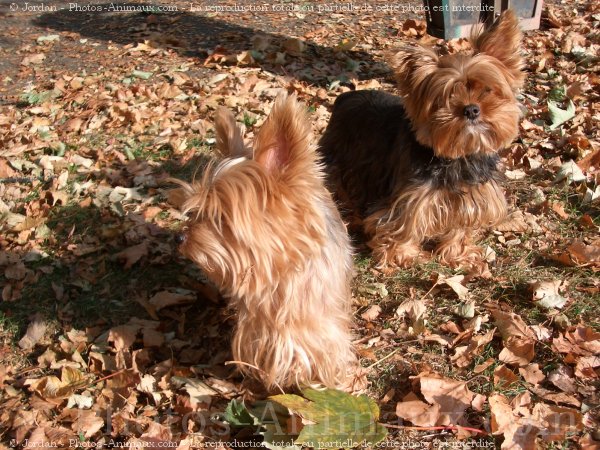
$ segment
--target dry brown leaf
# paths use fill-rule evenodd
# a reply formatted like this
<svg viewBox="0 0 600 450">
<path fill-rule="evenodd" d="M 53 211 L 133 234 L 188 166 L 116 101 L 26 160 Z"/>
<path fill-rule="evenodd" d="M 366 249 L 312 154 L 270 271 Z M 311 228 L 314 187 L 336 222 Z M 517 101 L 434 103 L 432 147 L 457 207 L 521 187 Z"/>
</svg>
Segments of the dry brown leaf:
<svg viewBox="0 0 600 450">
<path fill-rule="evenodd" d="M 405 36 L 409 36 L 413 37 L 422 36 L 426 33 L 427 26 L 425 20 L 406 19 L 402 25 L 402 32 Z"/>
<path fill-rule="evenodd" d="M 577 389 L 575 383 L 574 376 L 574 372 L 572 368 L 568 366 L 564 365 L 560 365 L 560 366 L 547 375 L 548 380 L 555 386 L 564 392 L 569 393 L 575 393 Z"/>
<path fill-rule="evenodd" d="M 285 51 L 289 54 L 293 56 L 300 56 L 305 50 L 305 44 L 303 41 L 296 38 L 289 38 L 284 41 L 282 45 Z"/>
<path fill-rule="evenodd" d="M 535 338 L 535 335 L 531 329 L 523 320 L 519 315 L 511 312 L 505 312 L 498 309 L 492 308 L 491 312 L 493 317 L 494 317 L 495 323 L 503 339 L 506 340 L 512 336 L 532 338 Z"/>
<path fill-rule="evenodd" d="M 535 281 L 530 284 L 530 288 L 533 294 L 533 301 L 537 304 L 547 309 L 554 308 L 562 308 L 566 302 L 566 298 L 561 295 L 560 290 L 564 288 L 564 282 L 560 280 L 543 280 L 541 281 Z"/>
<path fill-rule="evenodd" d="M 549 342 L 552 337 L 552 331 L 548 328 L 542 325 L 533 325 L 530 327 L 534 333 L 536 339 L 540 342 Z"/>
<path fill-rule="evenodd" d="M 504 365 L 499 365 L 494 371 L 494 384 L 502 388 L 506 388 L 515 383 L 519 380 L 518 376 L 514 372 Z"/>
<path fill-rule="evenodd" d="M 26 333 L 21 339 L 18 343 L 19 347 L 24 350 L 28 350 L 32 349 L 39 340 L 43 337 L 45 332 L 47 328 L 47 324 L 44 320 L 42 316 L 38 312 L 34 317 L 28 326 Z"/>
<path fill-rule="evenodd" d="M 371 321 L 375 320 L 380 314 L 382 310 L 380 306 L 378 305 L 371 305 L 365 312 L 361 314 L 361 316 L 364 320 Z"/>
<path fill-rule="evenodd" d="M 566 252 L 551 256 L 554 259 L 563 264 L 569 266 L 600 266 L 600 242 L 596 241 L 589 245 L 580 241 L 576 241 L 567 247 Z"/>
<path fill-rule="evenodd" d="M 397 308 L 396 313 L 401 319 L 405 316 L 408 316 L 411 321 L 414 322 L 421 320 L 425 315 L 427 308 L 422 300 L 414 300 L 406 300 Z"/>
<path fill-rule="evenodd" d="M 539 365 L 537 363 L 533 364 L 530 364 L 524 367 L 519 368 L 519 372 L 526 382 L 536 385 L 543 381 L 546 378 L 542 371 L 539 369 Z"/>
<path fill-rule="evenodd" d="M 580 347 L 580 348 L 593 354 L 600 354 L 600 333 L 594 331 L 592 328 L 580 326 L 566 331 L 565 336 L 571 343 Z"/>
<path fill-rule="evenodd" d="M 507 450 L 536 450 L 536 437 L 541 428 L 541 424 L 526 417 L 513 413 L 513 408 L 505 397 L 500 394 L 494 394 L 488 399 L 490 407 L 492 435 L 504 435 L 504 440 L 500 449 Z"/>
<path fill-rule="evenodd" d="M 549 405 L 542 403 L 538 403 L 533 407 L 532 416 L 536 422 L 540 423 L 544 426 L 540 431 L 540 436 L 547 442 L 556 441 L 565 439 L 568 433 L 570 433 L 583 430 L 582 417 L 581 413 L 573 409 L 554 405 Z"/>
<path fill-rule="evenodd" d="M 160 347 L 165 341 L 165 337 L 163 333 L 151 328 L 142 328 L 142 332 L 144 347 Z"/>
<path fill-rule="evenodd" d="M 479 355 L 487 344 L 492 341 L 495 330 L 494 328 L 483 335 L 477 335 L 472 337 L 467 347 L 465 346 L 456 348 L 455 355 L 451 359 L 454 364 L 461 368 L 468 367 L 471 363 L 475 356 Z"/>
<path fill-rule="evenodd" d="M 388 403 L 391 399 L 392 400 L 396 392 L 394 388 L 390 388 L 383 397 L 379 400 L 379 404 L 383 405 L 384 404 Z"/>
<path fill-rule="evenodd" d="M 78 389 L 87 384 L 87 379 L 85 375 L 78 370 L 68 366 L 63 366 L 60 379 L 53 375 L 44 377 L 39 379 L 27 380 L 26 384 L 34 391 L 38 393 L 43 399 L 48 400 L 63 399 L 69 397 Z"/>
<path fill-rule="evenodd" d="M 150 206 L 144 210 L 143 215 L 146 220 L 150 220 L 157 216 L 157 215 L 163 211 L 163 208 L 156 206 Z"/>
<path fill-rule="evenodd" d="M 489 358 L 483 363 L 475 366 L 473 370 L 474 373 L 478 374 L 484 372 L 485 370 L 496 362 L 496 360 L 492 358 Z"/>
<path fill-rule="evenodd" d="M 2 159 L 0 159 L 0 178 L 6 178 L 13 177 L 18 173 L 14 170 L 13 170 L 6 160 Z"/>
<path fill-rule="evenodd" d="M 482 412 L 484 409 L 485 404 L 487 401 L 487 397 L 481 394 L 476 394 L 471 404 L 471 407 L 476 411 Z"/>
<path fill-rule="evenodd" d="M 139 244 L 128 248 L 116 254 L 115 257 L 121 260 L 124 260 L 124 269 L 128 270 L 129 269 L 144 256 L 147 256 L 148 252 L 148 243 L 149 242 L 145 241 Z"/>
<path fill-rule="evenodd" d="M 509 365 L 522 367 L 528 365 L 533 359 L 535 355 L 535 341 L 530 338 L 525 338 L 518 336 L 510 336 L 508 339 L 504 340 L 504 347 L 498 356 L 499 360 Z"/>
<path fill-rule="evenodd" d="M 595 440 L 592 436 L 592 435 L 588 433 L 588 434 L 584 435 L 584 437 L 579 440 L 579 445 L 581 449 L 582 450 L 600 450 L 600 440 Z"/>
<path fill-rule="evenodd" d="M 196 299 L 196 295 L 190 292 L 181 293 L 168 291 L 162 291 L 157 293 L 149 299 L 149 303 L 155 307 L 157 311 L 166 307 L 188 303 L 192 302 Z"/>
<path fill-rule="evenodd" d="M 452 344 L 453 339 L 452 338 L 448 336 L 444 336 L 437 334 L 433 334 L 429 335 L 423 336 L 423 340 L 427 342 L 435 342 L 446 347 L 450 347 Z"/>
<path fill-rule="evenodd" d="M 566 405 L 570 405 L 580 409 L 582 402 L 573 395 L 561 392 L 559 393 L 544 389 L 539 386 L 532 386 L 530 390 L 540 398 L 547 402 L 551 402 L 557 404 Z"/>
<path fill-rule="evenodd" d="M 570 218 L 570 214 L 565 211 L 565 207 L 563 203 L 559 202 L 548 202 L 548 207 L 560 217 L 560 218 L 565 220 Z"/>
<path fill-rule="evenodd" d="M 444 378 L 436 374 L 418 375 L 421 393 L 426 400 L 433 405 L 440 404 L 440 415 L 437 425 L 449 425 L 459 423 L 466 410 L 470 406 L 475 394 L 468 389 L 466 382 Z"/>
<path fill-rule="evenodd" d="M 456 275 L 447 279 L 444 275 L 437 273 L 436 284 L 441 285 L 445 285 L 449 286 L 459 299 L 463 300 L 467 299 L 469 291 L 467 287 L 462 284 L 465 279 L 465 275 Z"/>
<path fill-rule="evenodd" d="M 46 55 L 43 53 L 38 53 L 26 57 L 21 61 L 21 65 L 25 66 L 36 65 L 40 64 L 46 59 Z"/>
<path fill-rule="evenodd" d="M 565 354 L 569 354 L 580 355 L 588 353 L 576 344 L 574 344 L 567 339 L 565 337 L 563 334 L 559 334 L 559 335 L 553 338 L 551 344 L 554 351 Z"/>
<path fill-rule="evenodd" d="M 113 342 L 114 346 L 117 351 L 128 349 L 132 346 L 136 339 L 137 334 L 141 327 L 138 325 L 125 324 L 111 328 L 109 332 L 108 338 L 108 342 Z"/>
<path fill-rule="evenodd" d="M 587 379 L 596 379 L 600 377 L 600 356 L 581 356 L 577 361 L 575 368 L 575 374 L 578 378 Z"/>
<path fill-rule="evenodd" d="M 97 432 L 101 430 L 104 425 L 104 419 L 95 410 L 73 409 L 64 408 L 61 417 L 69 419 L 73 431 L 79 436 L 83 436 L 89 439 L 94 436 Z"/>
<path fill-rule="evenodd" d="M 400 418 L 408 421 L 417 426 L 421 426 L 425 427 L 430 426 L 434 426 L 439 422 L 441 405 L 437 404 L 430 405 L 418 399 L 414 393 L 409 393 L 402 401 L 397 403 L 396 408 L 396 415 Z"/>
</svg>

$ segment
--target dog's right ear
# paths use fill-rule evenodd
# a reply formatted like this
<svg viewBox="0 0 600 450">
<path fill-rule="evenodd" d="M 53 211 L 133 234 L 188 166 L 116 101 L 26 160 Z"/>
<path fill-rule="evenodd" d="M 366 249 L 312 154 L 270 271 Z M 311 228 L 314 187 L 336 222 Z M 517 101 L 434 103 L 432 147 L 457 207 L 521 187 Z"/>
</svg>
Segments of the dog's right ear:
<svg viewBox="0 0 600 450">
<path fill-rule="evenodd" d="M 476 53 L 482 53 L 496 58 L 504 65 L 508 80 L 514 89 L 521 87 L 526 75 L 522 72 L 523 64 L 520 47 L 522 38 L 522 34 L 520 30 L 519 20 L 516 14 L 512 9 L 505 10 L 495 23 L 487 30 L 478 29 L 470 39 Z"/>
<path fill-rule="evenodd" d="M 217 150 L 221 156 L 225 157 L 236 158 L 248 155 L 249 151 L 245 147 L 241 130 L 237 124 L 233 115 L 227 108 L 219 107 L 216 112 L 215 119 L 216 145 Z"/>
<path fill-rule="evenodd" d="M 305 107 L 297 102 L 296 95 L 280 94 L 277 98 L 271 112 L 259 131 L 254 142 L 254 160 L 260 164 L 271 174 L 281 174 L 291 165 L 298 167 L 298 163 L 304 161 L 312 161 L 313 152 L 310 146 L 312 137 L 310 123 Z"/>
<path fill-rule="evenodd" d="M 402 95 L 408 95 L 415 89 L 432 73 L 437 69 L 438 60 L 438 56 L 432 49 L 416 45 L 407 45 L 389 54 L 387 59 L 395 74 L 399 89 Z"/>
</svg>

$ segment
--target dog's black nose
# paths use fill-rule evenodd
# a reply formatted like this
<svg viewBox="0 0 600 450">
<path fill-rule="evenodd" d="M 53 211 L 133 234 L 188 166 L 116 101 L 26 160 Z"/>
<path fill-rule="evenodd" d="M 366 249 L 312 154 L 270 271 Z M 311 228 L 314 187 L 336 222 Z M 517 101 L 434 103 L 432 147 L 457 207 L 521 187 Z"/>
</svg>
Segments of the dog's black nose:
<svg viewBox="0 0 600 450">
<path fill-rule="evenodd" d="M 466 117 L 470 120 L 474 120 L 478 118 L 481 113 L 481 110 L 478 105 L 467 105 L 464 110 L 463 112 Z"/>
<path fill-rule="evenodd" d="M 180 245 L 180 244 L 184 243 L 186 239 L 186 235 L 182 233 L 177 233 L 174 238 L 176 244 Z"/>
<path fill-rule="evenodd" d="M 468 104 L 470 105 L 465 106 L 463 113 L 470 120 L 474 120 L 478 118 L 480 114 L 480 108 L 478 105 L 472 104 Z"/>
</svg>

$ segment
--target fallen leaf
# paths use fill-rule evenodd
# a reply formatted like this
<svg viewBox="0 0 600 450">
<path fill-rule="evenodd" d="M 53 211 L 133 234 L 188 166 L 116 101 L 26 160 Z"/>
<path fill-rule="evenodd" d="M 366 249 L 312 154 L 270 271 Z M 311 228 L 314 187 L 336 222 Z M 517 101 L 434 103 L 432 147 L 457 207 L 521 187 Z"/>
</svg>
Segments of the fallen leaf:
<svg viewBox="0 0 600 450">
<path fill-rule="evenodd" d="M 202 381 L 197 379 L 181 377 L 173 377 L 173 381 L 179 384 L 181 384 L 190 397 L 191 404 L 195 408 L 202 404 L 206 407 L 209 407 L 212 401 L 212 398 L 218 395 L 220 393 Z"/>
<path fill-rule="evenodd" d="M 562 181 L 566 181 L 568 183 L 578 182 L 585 181 L 586 177 L 581 169 L 574 161 L 570 160 L 562 165 L 557 172 L 553 181 L 554 183 L 558 183 Z"/>
<path fill-rule="evenodd" d="M 483 363 L 475 366 L 473 370 L 474 373 L 478 374 L 484 372 L 485 370 L 496 362 L 496 360 L 492 358 L 489 358 Z"/>
<path fill-rule="evenodd" d="M 535 355 L 535 342 L 531 337 L 511 336 L 508 339 L 504 340 L 504 347 L 497 358 L 506 364 L 521 367 L 528 365 L 533 359 Z"/>
<path fill-rule="evenodd" d="M 574 372 L 572 368 L 564 365 L 560 365 L 560 366 L 548 374 L 547 380 L 562 391 L 568 393 L 575 393 L 577 389 L 576 386 L 574 376 Z"/>
<path fill-rule="evenodd" d="M 595 331 L 589 327 L 579 326 L 566 331 L 565 336 L 571 343 L 592 354 L 600 354 L 600 333 Z"/>
<path fill-rule="evenodd" d="M 40 64 L 45 60 L 46 56 L 44 53 L 38 53 L 33 55 L 25 57 L 21 62 L 21 65 L 26 66 L 35 65 Z"/>
<path fill-rule="evenodd" d="M 421 426 L 425 427 L 430 426 L 435 426 L 439 421 L 441 405 L 437 404 L 431 405 L 420 400 L 417 397 L 414 393 L 409 393 L 402 401 L 397 403 L 396 408 L 396 415 L 400 418 L 408 421 L 417 426 Z"/>
<path fill-rule="evenodd" d="M 549 99 L 548 99 L 547 103 L 550 121 L 551 121 L 550 130 L 556 129 L 558 127 L 575 116 L 575 105 L 572 100 L 568 99 L 567 102 L 567 109 L 562 109 L 558 106 L 559 102 Z"/>
<path fill-rule="evenodd" d="M 467 287 L 462 284 L 465 279 L 465 275 L 456 275 L 452 277 L 448 278 L 441 274 L 437 274 L 436 284 L 442 285 L 443 284 L 449 286 L 459 299 L 464 300 L 466 299 L 469 291 Z"/>
<path fill-rule="evenodd" d="M 495 323 L 504 341 L 513 336 L 521 337 L 534 338 L 535 335 L 529 326 L 525 323 L 521 317 L 514 313 L 510 312 L 505 312 L 494 308 L 490 311 L 495 320 Z"/>
<path fill-rule="evenodd" d="M 44 335 L 47 328 L 47 324 L 39 312 L 34 317 L 28 326 L 26 333 L 18 342 L 19 347 L 24 350 L 28 350 L 32 349 L 35 345 Z"/>
<path fill-rule="evenodd" d="M 532 413 L 532 418 L 537 422 L 543 425 L 539 435 L 547 442 L 562 440 L 566 438 L 567 434 L 583 430 L 582 417 L 581 413 L 573 409 L 554 405 L 548 405 L 544 403 L 537 403 L 534 407 Z"/>
<path fill-rule="evenodd" d="M 536 450 L 536 438 L 543 425 L 532 419 L 514 413 L 513 408 L 505 397 L 500 394 L 493 394 L 488 400 L 490 406 L 492 435 L 504 435 L 504 440 L 501 446 L 502 450 Z"/>
<path fill-rule="evenodd" d="M 539 365 L 537 364 L 530 364 L 524 367 L 519 368 L 519 372 L 524 379 L 529 383 L 536 385 L 542 382 L 546 378 L 542 371 L 539 369 Z"/>
<path fill-rule="evenodd" d="M 361 314 L 361 316 L 364 320 L 371 321 L 375 320 L 380 314 L 382 310 L 380 306 L 378 305 L 371 305 L 365 312 Z"/>
<path fill-rule="evenodd" d="M 173 292 L 165 290 L 157 293 L 147 301 L 154 306 L 157 311 L 166 307 L 182 304 L 189 303 L 196 299 L 196 295 L 192 291 Z"/>
<path fill-rule="evenodd" d="M 505 365 L 499 365 L 494 371 L 494 384 L 502 388 L 507 388 L 518 381 L 519 379 L 517 375 Z"/>
<path fill-rule="evenodd" d="M 120 260 L 124 260 L 124 269 L 127 270 L 131 268 L 135 263 L 139 261 L 142 257 L 147 256 L 148 252 L 148 243 L 149 242 L 145 241 L 139 244 L 128 248 L 116 254 L 115 257 Z"/>
<path fill-rule="evenodd" d="M 464 368 L 469 366 L 475 357 L 481 354 L 487 344 L 492 341 L 495 330 L 494 328 L 483 335 L 479 335 L 473 336 L 467 346 L 460 347 L 456 347 L 455 354 L 451 357 L 451 361 L 459 367 Z"/>
<path fill-rule="evenodd" d="M 458 424 L 466 411 L 470 406 L 475 394 L 468 389 L 466 382 L 451 379 L 442 377 L 436 374 L 418 375 L 421 393 L 427 402 L 433 405 L 440 405 L 440 417 L 435 425 L 445 425 Z"/>
<path fill-rule="evenodd" d="M 470 301 L 468 302 L 460 303 L 455 309 L 455 314 L 462 318 L 469 319 L 473 318 L 475 315 L 475 301 Z"/>
<path fill-rule="evenodd" d="M 411 321 L 414 322 L 421 320 L 424 316 L 427 310 L 427 308 L 422 300 L 406 300 L 396 309 L 396 314 L 401 318 L 408 316 Z"/>
<path fill-rule="evenodd" d="M 132 346 L 136 339 L 137 334 L 141 327 L 138 325 L 125 324 L 114 327 L 110 329 L 108 337 L 108 342 L 113 342 L 116 350 L 119 351 L 130 348 Z"/>
<path fill-rule="evenodd" d="M 581 356 L 577 361 L 575 368 L 575 376 L 582 379 L 595 379 L 600 378 L 600 372 L 596 369 L 600 368 L 600 356 Z"/>
<path fill-rule="evenodd" d="M 305 43 L 297 38 L 289 38 L 285 39 L 282 45 L 286 52 L 287 53 L 293 56 L 300 56 L 305 50 Z"/>
<path fill-rule="evenodd" d="M 536 281 L 531 283 L 530 287 L 533 293 L 533 301 L 539 306 L 547 309 L 556 308 L 560 309 L 566 304 L 567 299 L 558 292 L 563 284 L 562 280 L 545 280 L 543 281 Z"/>
</svg>

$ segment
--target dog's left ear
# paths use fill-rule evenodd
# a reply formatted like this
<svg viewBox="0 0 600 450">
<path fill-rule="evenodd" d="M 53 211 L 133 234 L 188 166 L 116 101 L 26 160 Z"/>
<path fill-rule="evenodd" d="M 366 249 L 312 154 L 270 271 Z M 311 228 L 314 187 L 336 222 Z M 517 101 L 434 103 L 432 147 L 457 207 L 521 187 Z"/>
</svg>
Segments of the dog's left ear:
<svg viewBox="0 0 600 450">
<path fill-rule="evenodd" d="M 403 96 L 408 96 L 414 93 L 430 75 L 436 71 L 438 67 L 438 56 L 436 52 L 429 48 L 418 45 L 406 45 L 386 55 L 386 59 L 393 70 L 395 75 L 399 90 Z"/>
<path fill-rule="evenodd" d="M 259 131 L 254 142 L 254 159 L 271 173 L 276 174 L 281 172 L 295 160 L 310 153 L 311 133 L 310 124 L 304 106 L 297 102 L 295 94 L 288 96 L 282 93 L 276 100 L 271 112 Z"/>
<path fill-rule="evenodd" d="M 224 157 L 229 157 L 234 158 L 246 156 L 247 152 L 244 144 L 242 132 L 233 115 L 226 107 L 219 107 L 216 112 L 215 119 L 215 125 L 216 143 L 217 151 Z"/>
<path fill-rule="evenodd" d="M 494 57 L 502 63 L 508 73 L 513 88 L 517 88 L 521 86 L 524 79 L 524 75 L 522 71 L 523 63 L 520 50 L 522 35 L 519 26 L 519 20 L 515 13 L 511 8 L 502 13 L 498 20 L 488 29 L 472 37 L 471 41 L 476 53 L 483 53 Z"/>
</svg>

